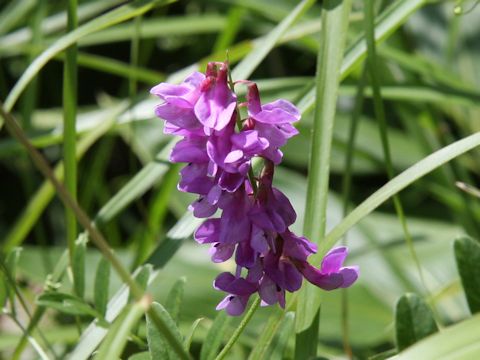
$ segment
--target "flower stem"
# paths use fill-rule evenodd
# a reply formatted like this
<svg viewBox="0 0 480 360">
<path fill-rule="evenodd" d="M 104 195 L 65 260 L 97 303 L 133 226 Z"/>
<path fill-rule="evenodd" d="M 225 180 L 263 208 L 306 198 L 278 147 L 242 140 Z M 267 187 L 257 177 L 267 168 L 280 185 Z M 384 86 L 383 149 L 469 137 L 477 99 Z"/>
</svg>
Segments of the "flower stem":
<svg viewBox="0 0 480 360">
<path fill-rule="evenodd" d="M 248 323 L 251 319 L 258 308 L 260 304 L 260 297 L 257 297 L 243 318 L 241 322 L 225 346 L 215 359 L 216 360 L 223 360 L 229 351 L 233 346 L 245 328 Z"/>
</svg>

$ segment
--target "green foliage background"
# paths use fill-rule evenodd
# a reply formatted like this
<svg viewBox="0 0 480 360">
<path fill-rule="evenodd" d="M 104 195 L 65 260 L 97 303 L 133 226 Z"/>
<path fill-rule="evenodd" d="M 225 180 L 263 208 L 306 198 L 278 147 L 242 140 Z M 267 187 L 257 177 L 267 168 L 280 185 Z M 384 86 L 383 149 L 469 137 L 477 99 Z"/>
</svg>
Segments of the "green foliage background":
<svg viewBox="0 0 480 360">
<path fill-rule="evenodd" d="M 473 1 L 430 1 L 424 0 L 295 2 L 284 0 L 125 1 L 113 0 L 77 1 L 18 0 L 0 4 L 0 93 L 3 121 L 15 118 L 25 134 L 46 159 L 67 188 L 138 283 L 138 294 L 146 289 L 154 303 L 145 317 L 148 299 L 128 294 L 127 282 L 110 263 L 113 256 L 102 254 L 59 199 L 57 190 L 39 173 L 24 147 L 2 126 L 0 137 L 0 306 L 4 306 L 0 320 L 0 359 L 89 359 L 175 359 L 189 354 L 196 359 L 307 359 L 315 353 L 327 358 L 472 359 L 480 357 L 480 317 L 474 314 L 480 310 L 480 192 L 475 188 L 479 181 L 480 109 L 480 13 Z M 325 251 L 340 240 L 350 247 L 349 263 L 361 265 L 361 279 L 349 290 L 328 293 L 310 289 L 288 299 L 287 310 L 263 308 L 254 311 L 249 322 L 215 313 L 215 305 L 223 296 L 210 285 L 218 272 L 233 269 L 233 263 L 211 264 L 207 250 L 193 241 L 190 234 L 200 222 L 185 210 L 193 198 L 176 190 L 179 166 L 167 163 L 173 140 L 162 133 L 162 121 L 152 116 L 157 101 L 147 91 L 160 81 L 179 82 L 193 70 L 204 70 L 207 61 L 222 61 L 229 58 L 234 79 L 249 78 L 258 82 L 264 103 L 281 97 L 296 103 L 302 112 L 298 135 L 284 149 L 284 162 L 276 173 L 276 185 L 289 196 L 299 216 L 293 230 L 306 233 Z M 310 325 L 320 305 L 319 335 Z M 326 211 L 326 232 L 319 224 Z"/>
</svg>

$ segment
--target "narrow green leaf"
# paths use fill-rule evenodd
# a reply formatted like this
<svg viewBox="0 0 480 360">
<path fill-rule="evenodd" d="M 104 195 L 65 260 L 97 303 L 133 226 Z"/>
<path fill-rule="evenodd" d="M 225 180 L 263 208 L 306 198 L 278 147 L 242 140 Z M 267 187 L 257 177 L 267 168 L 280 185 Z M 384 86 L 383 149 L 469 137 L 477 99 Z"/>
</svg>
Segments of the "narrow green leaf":
<svg viewBox="0 0 480 360">
<path fill-rule="evenodd" d="M 0 272 L 0 314 L 1 312 L 1 311 L 5 305 L 8 298 L 9 291 L 7 279 L 6 280 L 4 273 L 2 272 L 4 271 Z"/>
<path fill-rule="evenodd" d="M 321 22 L 320 45 L 317 58 L 317 71 L 315 83 L 316 87 L 314 122 L 311 142 L 308 183 L 303 234 L 312 241 L 318 244 L 325 235 L 326 215 L 331 153 L 331 148 L 339 85 L 341 76 L 341 69 L 351 6 L 351 0 L 329 0 L 323 2 Z M 297 336 L 297 344 L 301 343 L 301 338 L 317 338 L 318 326 L 313 326 L 309 329 L 320 307 L 320 292 L 314 285 L 306 283 L 300 292 L 298 302 L 296 317 L 296 334 L 303 333 Z M 295 347 L 295 359 L 304 359 L 316 355 L 316 346 L 301 346 Z M 308 343 L 312 343 L 309 339 Z"/>
<path fill-rule="evenodd" d="M 124 5 L 95 18 L 87 23 L 79 27 L 75 30 L 67 34 L 59 39 L 35 59 L 24 72 L 10 92 L 5 102 L 4 106 L 6 111 L 10 112 L 21 94 L 29 83 L 45 65 L 50 60 L 57 54 L 87 35 L 94 33 L 100 30 L 142 14 L 150 10 L 156 6 L 167 4 L 175 0 L 138 0 Z"/>
<path fill-rule="evenodd" d="M 117 319 L 109 330 L 105 339 L 101 345 L 97 356 L 95 356 L 95 360 L 115 360 L 120 358 L 129 337 L 131 329 L 136 325 L 139 320 L 144 314 L 149 304 L 143 300 L 127 307 Z"/>
<path fill-rule="evenodd" d="M 442 330 L 434 335 L 428 337 L 422 341 L 405 350 L 396 356 L 389 358 L 391 360 L 470 360 L 480 358 L 480 330 L 480 315 L 476 315 L 455 325 Z"/>
<path fill-rule="evenodd" d="M 152 319 L 147 314 L 147 338 L 149 347 L 149 351 L 152 359 L 177 359 L 177 357 L 173 349 L 172 349 L 163 335 L 158 329 Z M 172 331 L 179 342 L 183 343 L 182 336 L 175 322 L 165 308 L 160 303 L 152 303 L 152 309 L 164 322 Z"/>
<path fill-rule="evenodd" d="M 359 205 L 346 217 L 328 233 L 324 242 L 320 245 L 319 253 L 323 254 L 334 245 L 336 241 L 348 231 L 353 226 L 387 200 L 414 182 L 442 165 L 480 145 L 480 133 L 476 133 L 455 142 L 437 151 L 426 157 L 398 175 L 378 190 Z"/>
<path fill-rule="evenodd" d="M 166 300 L 165 304 L 165 308 L 171 316 L 174 321 L 178 324 L 181 307 L 183 299 L 185 285 L 186 283 L 186 279 L 187 278 L 183 277 L 176 281 L 169 293 Z"/>
<path fill-rule="evenodd" d="M 12 28 L 16 26 L 18 22 L 24 19 L 28 12 L 35 6 L 36 0 L 20 0 L 18 1 L 8 2 L 6 6 L 4 6 L 0 15 L 0 34 L 3 34 L 7 32 Z"/>
<path fill-rule="evenodd" d="M 288 312 L 285 316 L 283 321 L 273 342 L 271 346 L 271 351 L 269 356 L 264 359 L 267 360 L 282 360 L 284 357 L 284 351 L 287 345 L 287 343 L 293 331 L 294 323 L 294 312 Z"/>
<path fill-rule="evenodd" d="M 204 318 L 200 318 L 196 320 L 195 321 L 192 325 L 184 341 L 184 346 L 188 352 L 190 349 L 191 343 L 192 343 L 195 332 L 198 327 L 198 326 L 203 319 L 204 321 Z"/>
<path fill-rule="evenodd" d="M 77 143 L 76 134 L 77 100 L 77 48 L 75 43 L 66 49 L 63 73 L 63 91 L 62 95 L 63 109 L 63 159 L 65 168 L 64 185 L 74 200 L 77 200 L 77 170 L 76 151 Z M 72 210 L 66 207 L 65 212 L 66 238 L 70 254 L 71 263 L 75 263 L 75 240 L 77 236 L 77 221 Z M 67 31 L 72 32 L 78 27 L 77 7 L 77 0 L 68 0 L 67 11 Z M 76 278 L 74 273 L 74 285 L 78 296 L 83 297 L 84 278 L 78 288 L 75 282 Z M 79 276 L 84 276 L 84 271 Z"/>
<path fill-rule="evenodd" d="M 15 280 L 16 276 L 16 272 L 18 263 L 22 249 L 22 248 L 17 247 L 10 251 L 6 258 L 6 266 L 13 280 Z"/>
<path fill-rule="evenodd" d="M 149 279 L 152 272 L 152 266 L 149 264 L 142 266 L 138 272 L 135 277 L 135 280 L 141 289 L 145 291 L 147 288 Z M 129 300 L 130 302 L 133 298 L 132 294 L 129 294 Z"/>
<path fill-rule="evenodd" d="M 20 245 L 24 240 L 35 224 L 38 220 L 43 211 L 54 196 L 55 192 L 53 187 L 49 181 L 45 180 L 33 196 L 25 209 L 5 237 L 2 246 L 2 251 L 8 252 L 14 247 Z M 117 106 L 113 107 L 106 115 L 105 121 L 84 136 L 79 142 L 77 148 L 77 160 L 81 159 L 87 151 L 104 133 L 110 129 L 119 114 L 123 112 L 126 107 L 126 103 L 122 103 Z M 63 163 L 59 163 L 55 168 L 55 175 L 59 180 L 63 179 L 64 172 Z"/>
<path fill-rule="evenodd" d="M 87 235 L 83 233 L 75 243 L 75 247 L 72 267 L 73 273 L 74 285 L 75 293 L 78 297 L 83 298 L 85 291 L 85 260 L 87 240 Z"/>
<path fill-rule="evenodd" d="M 200 354 L 200 360 L 210 360 L 214 359 L 220 347 L 225 336 L 225 332 L 230 322 L 231 318 L 227 316 L 225 312 L 221 310 L 217 315 L 210 328 L 203 343 Z"/>
<path fill-rule="evenodd" d="M 428 336 L 438 331 L 438 328 L 433 317 L 432 311 L 422 298 L 415 294 L 411 293 L 407 293 L 400 298 L 396 305 L 395 324 L 397 349 L 401 351 Z"/>
<path fill-rule="evenodd" d="M 69 294 L 57 292 L 51 292 L 49 293 L 45 293 L 40 295 L 36 300 L 37 305 L 51 308 L 63 313 L 73 315 L 84 315 L 101 318 L 98 312 L 94 310 L 91 306 L 86 303 L 80 298 Z"/>
<path fill-rule="evenodd" d="M 132 355 L 127 359 L 129 360 L 152 360 L 152 359 L 149 352 L 147 351 L 143 352 L 137 353 L 133 355 Z"/>
<path fill-rule="evenodd" d="M 107 307 L 109 290 L 110 280 L 110 271 L 111 267 L 110 263 L 106 258 L 102 257 L 99 261 L 96 273 L 94 287 L 94 301 L 95 307 L 99 313 L 105 316 Z"/>
<path fill-rule="evenodd" d="M 267 359 L 267 356 L 270 356 L 271 352 L 270 353 L 269 348 L 277 332 L 283 321 L 285 313 L 282 309 L 276 307 L 274 314 L 271 315 L 268 320 L 260 334 L 260 336 L 248 358 L 250 360 L 258 360 Z"/>
<path fill-rule="evenodd" d="M 282 36 L 316 1 L 311 0 L 304 0 L 296 6 L 285 19 L 280 22 L 263 40 L 255 44 L 252 50 L 235 68 L 232 72 L 232 77 L 234 80 L 245 79 L 249 77 L 261 62 L 275 46 Z"/>
<path fill-rule="evenodd" d="M 466 237 L 461 237 L 463 238 L 456 239 L 454 244 L 455 256 L 458 270 L 467 300 L 468 305 L 472 314 L 475 313 L 480 312 L 480 246 L 478 242 Z"/>
<path fill-rule="evenodd" d="M 411 15 L 428 2 L 428 0 L 405 0 L 395 2 L 386 9 L 377 19 L 375 29 L 375 41 L 379 43 L 387 38 L 394 33 L 396 29 L 406 22 Z M 349 47 L 345 55 L 341 68 L 341 79 L 346 78 L 361 61 L 365 58 L 367 49 L 365 37 L 362 33 Z M 315 89 L 313 89 L 297 104 L 302 113 L 311 109 L 315 103 Z"/>
</svg>

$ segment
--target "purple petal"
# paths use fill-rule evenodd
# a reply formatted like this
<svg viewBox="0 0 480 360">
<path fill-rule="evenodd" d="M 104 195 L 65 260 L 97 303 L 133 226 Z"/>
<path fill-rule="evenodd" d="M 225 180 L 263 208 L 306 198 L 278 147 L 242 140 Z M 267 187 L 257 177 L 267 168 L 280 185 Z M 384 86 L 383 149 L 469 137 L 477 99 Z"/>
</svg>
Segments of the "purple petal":
<svg viewBox="0 0 480 360">
<path fill-rule="evenodd" d="M 350 286 L 358 279 L 359 273 L 359 267 L 357 266 L 352 266 L 350 267 L 344 267 L 340 269 L 340 273 L 343 277 L 343 283 L 340 287 L 345 288 Z"/>
<path fill-rule="evenodd" d="M 219 263 L 224 262 L 231 258 L 233 254 L 235 249 L 235 245 L 233 244 L 224 244 L 216 243 L 210 248 L 209 252 L 211 256 L 212 261 L 215 263 Z"/>
<path fill-rule="evenodd" d="M 235 260 L 236 264 L 243 267 L 248 268 L 252 267 L 255 263 L 257 253 L 253 250 L 249 243 L 245 241 L 243 241 L 238 244 L 235 256 Z"/>
<path fill-rule="evenodd" d="M 250 282 L 242 278 L 237 278 L 230 273 L 224 272 L 217 276 L 214 282 L 214 289 L 221 290 L 227 292 L 233 295 L 242 296 L 250 295 L 257 290 L 257 285 Z"/>
<path fill-rule="evenodd" d="M 322 261 L 321 269 L 323 273 L 329 273 L 338 272 L 342 266 L 344 261 L 348 254 L 348 249 L 345 247 L 337 247 L 330 250 L 325 256 Z"/>
<path fill-rule="evenodd" d="M 237 149 L 237 150 L 232 151 L 226 155 L 225 159 L 224 160 L 225 163 L 233 163 L 243 158 L 244 154 L 242 150 Z"/>
<path fill-rule="evenodd" d="M 256 225 L 252 225 L 252 229 L 250 243 L 251 247 L 257 252 L 261 254 L 265 254 L 267 252 L 268 248 L 268 244 L 266 235 L 264 230 Z"/>
<path fill-rule="evenodd" d="M 237 148 L 241 149 L 252 156 L 258 154 L 269 146 L 269 142 L 265 138 L 259 137 L 257 130 L 245 130 L 238 133 L 236 133 L 231 136 L 231 141 Z"/>
<path fill-rule="evenodd" d="M 198 218 L 206 218 L 212 216 L 217 211 L 218 207 L 215 205 L 210 204 L 206 198 L 202 196 L 197 200 L 193 202 L 193 203 L 189 205 L 189 210 L 193 212 L 194 216 Z"/>
<path fill-rule="evenodd" d="M 278 124 L 289 123 L 294 122 L 299 120 L 301 116 L 297 108 L 291 103 L 286 100 L 280 99 L 262 106 L 262 111 L 254 115 L 254 119 L 259 122 L 270 124 Z"/>
<path fill-rule="evenodd" d="M 231 316 L 237 316 L 241 315 L 244 311 L 248 302 L 248 297 L 242 297 L 230 295 L 229 295 L 225 298 L 217 305 L 216 309 L 219 310 L 225 309 L 227 313 Z"/>
<path fill-rule="evenodd" d="M 207 176 L 208 164 L 197 164 L 191 163 L 183 168 L 180 172 L 181 179 L 178 185 L 178 188 L 180 191 L 193 193 L 201 195 L 207 195 L 211 188 L 214 184 L 213 179 Z"/>
<path fill-rule="evenodd" d="M 217 243 L 219 238 L 220 219 L 209 219 L 203 222 L 194 233 L 194 238 L 197 242 L 201 244 L 210 243 Z"/>
<path fill-rule="evenodd" d="M 261 299 L 264 302 L 268 305 L 272 305 L 278 302 L 277 290 L 277 286 L 268 276 L 264 276 L 260 282 L 260 286 L 258 291 Z"/>
<path fill-rule="evenodd" d="M 169 159 L 173 162 L 198 163 L 205 163 L 209 161 L 207 153 L 205 149 L 206 143 L 206 138 L 198 137 L 192 137 L 188 138 L 185 138 L 176 143 L 175 147 L 173 148 Z"/>
<path fill-rule="evenodd" d="M 296 220 L 296 213 L 291 203 L 287 197 L 279 190 L 275 188 L 272 188 L 273 192 L 274 200 L 275 200 L 271 205 L 276 212 L 280 215 L 284 222 L 287 227 L 293 224 Z"/>
<path fill-rule="evenodd" d="M 334 273 L 326 274 L 320 271 L 320 270 L 305 262 L 304 261 L 299 268 L 302 273 L 307 280 L 311 283 L 325 290 L 331 290 L 336 289 L 342 286 L 344 280 L 342 275 L 338 273 Z"/>
<path fill-rule="evenodd" d="M 246 178 L 245 174 L 237 173 L 229 173 L 225 171 L 223 171 L 220 176 L 218 181 L 218 185 L 224 190 L 228 192 L 235 192 L 242 185 Z"/>
<path fill-rule="evenodd" d="M 289 231 L 285 231 L 287 232 L 281 234 L 281 236 L 284 240 L 284 246 L 283 251 L 284 255 L 299 261 L 305 261 L 309 256 L 317 251 L 317 246 L 304 237 L 298 236 Z"/>
</svg>

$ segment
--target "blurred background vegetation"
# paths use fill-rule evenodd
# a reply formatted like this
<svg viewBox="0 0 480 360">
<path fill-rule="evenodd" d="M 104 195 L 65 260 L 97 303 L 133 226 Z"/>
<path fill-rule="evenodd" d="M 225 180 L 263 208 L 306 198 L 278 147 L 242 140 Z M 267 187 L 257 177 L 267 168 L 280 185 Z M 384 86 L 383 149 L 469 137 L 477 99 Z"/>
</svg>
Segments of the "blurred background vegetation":
<svg viewBox="0 0 480 360">
<path fill-rule="evenodd" d="M 78 43 L 77 161 L 78 165 L 78 202 L 98 224 L 111 246 L 132 271 L 150 258 L 154 271 L 149 288 L 155 300 L 164 303 L 173 284 L 184 276 L 186 282 L 178 321 L 182 333 L 187 333 L 195 320 L 203 317 L 193 337 L 191 351 L 198 355 L 216 313 L 215 305 L 223 296 L 210 285 L 217 273 L 233 267 L 230 263 L 212 265 L 206 248 L 198 245 L 181 229 L 199 224 L 184 213 L 192 198 L 176 190 L 179 167 L 166 163 L 171 139 L 162 133 L 162 121 L 152 115 L 157 100 L 149 96 L 149 88 L 162 81 L 177 82 L 194 69 L 203 70 L 208 60 L 229 60 L 232 68 L 293 10 L 296 1 L 240 0 L 198 0 L 163 3 L 146 13 L 81 38 Z M 345 336 L 356 358 L 365 358 L 395 347 L 395 303 L 406 292 L 418 293 L 429 303 L 440 328 L 471 316 L 455 263 L 454 238 L 467 234 L 480 240 L 480 205 L 478 197 L 455 186 L 458 181 L 473 186 L 479 182 L 480 166 L 477 149 L 428 174 L 402 192 L 400 197 L 415 247 L 409 246 L 391 201 L 385 203 L 351 230 L 345 240 L 351 248 L 350 264 L 360 264 L 361 280 L 347 292 L 348 314 L 342 306 L 342 291 L 323 294 L 319 344 L 322 356 L 346 358 L 344 343 Z M 394 10 L 393 21 L 385 22 L 385 40 L 377 44 L 377 76 L 380 80 L 391 150 L 393 168 L 395 175 L 442 147 L 480 130 L 480 8 L 474 9 L 475 1 L 378 1 L 378 17 Z M 15 274 L 18 288 L 27 308 L 33 311 L 36 297 L 45 286 L 69 293 L 73 283 L 69 276 L 47 278 L 56 268 L 66 247 L 64 208 L 20 144 L 3 129 L 0 134 L 0 244 L 4 255 L 21 246 Z M 288 194 L 299 216 L 294 229 L 301 233 L 305 203 L 307 171 L 313 111 L 305 96 L 314 84 L 320 25 L 321 2 L 317 2 L 285 32 L 249 78 L 258 82 L 263 102 L 283 97 L 299 105 L 303 112 L 298 135 L 284 148 L 285 160 L 278 172 L 276 185 Z M 349 211 L 388 181 L 381 141 L 368 80 L 362 90 L 364 64 L 359 57 L 340 86 L 332 149 L 328 228 L 338 223 Z M 0 99 L 4 100 L 32 60 L 66 33 L 65 1 L 18 0 L 0 2 Z M 30 139 L 54 167 L 62 161 L 63 123 L 62 92 L 64 52 L 60 52 L 38 72 L 12 111 Z M 36 338 L 53 348 L 60 358 L 78 344 L 79 329 L 85 329 L 93 318 L 87 315 L 75 316 L 49 309 L 37 326 Z M 229 356 L 236 359 L 246 359 L 254 348 L 268 317 L 279 310 L 262 308 L 257 312 Z M 292 315 L 286 316 L 264 359 L 293 358 L 293 336 Z M 10 359 L 22 333 L 8 316 L 0 317 L 0 358 Z M 126 2 L 116 0 L 78 1 L 79 24 L 85 24 Z M 364 35 L 364 1 L 353 1 L 346 51 L 354 58 L 356 41 Z M 100 253 L 88 244 L 85 257 L 85 302 L 92 304 Z M 138 338 L 130 339 L 122 359 L 145 349 L 145 325 L 136 330 Z M 109 285 L 109 297 L 117 292 L 122 283 L 113 271 Z M 231 319 L 223 326 L 226 337 L 237 327 L 239 319 Z M 29 316 L 17 304 L 19 322 L 29 324 Z M 352 169 L 345 165 L 348 149 L 353 142 Z M 23 358 L 38 357 L 28 345 Z M 353 121 L 358 124 L 355 140 L 350 137 Z M 351 178 L 351 190 L 345 193 L 345 180 Z M 455 14 L 455 6 L 460 5 L 463 13 Z M 342 318 L 349 324 L 342 330 Z M 402 6 L 412 10 L 402 14 Z"/>
</svg>

